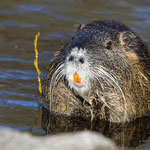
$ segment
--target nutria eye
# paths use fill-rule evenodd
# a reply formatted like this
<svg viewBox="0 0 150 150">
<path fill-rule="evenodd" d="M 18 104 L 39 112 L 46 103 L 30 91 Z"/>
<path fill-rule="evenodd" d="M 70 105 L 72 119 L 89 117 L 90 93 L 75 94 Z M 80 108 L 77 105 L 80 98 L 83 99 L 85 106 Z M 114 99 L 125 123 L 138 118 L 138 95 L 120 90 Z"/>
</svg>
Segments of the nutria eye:
<svg viewBox="0 0 150 150">
<path fill-rule="evenodd" d="M 109 42 L 105 43 L 105 48 L 107 49 L 111 49 L 112 43 L 110 40 Z"/>
<path fill-rule="evenodd" d="M 83 64 L 84 62 L 84 58 L 80 57 L 82 58 L 79 58 L 79 62 Z"/>
<path fill-rule="evenodd" d="M 73 61 L 74 60 L 74 56 L 71 55 L 69 58 L 69 61 Z"/>
</svg>

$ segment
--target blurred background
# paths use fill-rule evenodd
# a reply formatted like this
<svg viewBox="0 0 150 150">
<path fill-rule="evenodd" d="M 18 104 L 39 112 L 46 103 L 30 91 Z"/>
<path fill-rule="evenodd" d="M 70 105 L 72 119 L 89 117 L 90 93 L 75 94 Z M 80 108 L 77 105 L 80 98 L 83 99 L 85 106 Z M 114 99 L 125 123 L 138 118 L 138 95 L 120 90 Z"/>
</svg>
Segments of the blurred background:
<svg viewBox="0 0 150 150">
<path fill-rule="evenodd" d="M 127 0 L 29 0 L 1 0 L 0 9 L 0 128 L 9 127 L 22 131 L 28 131 L 34 120 L 40 97 L 38 90 L 37 74 L 33 64 L 35 56 L 33 43 L 35 35 L 38 31 L 41 33 L 38 43 L 39 57 L 39 67 L 44 75 L 47 66 L 52 58 L 51 53 L 61 48 L 69 41 L 71 36 L 75 31 L 78 25 L 81 24 L 87 23 L 93 20 L 111 19 L 119 21 L 127 25 L 142 38 L 147 45 L 150 45 L 150 0 L 135 1 Z M 36 135 L 43 135 L 45 134 L 41 126 L 39 121 L 38 125 L 33 128 L 33 133 Z"/>
</svg>

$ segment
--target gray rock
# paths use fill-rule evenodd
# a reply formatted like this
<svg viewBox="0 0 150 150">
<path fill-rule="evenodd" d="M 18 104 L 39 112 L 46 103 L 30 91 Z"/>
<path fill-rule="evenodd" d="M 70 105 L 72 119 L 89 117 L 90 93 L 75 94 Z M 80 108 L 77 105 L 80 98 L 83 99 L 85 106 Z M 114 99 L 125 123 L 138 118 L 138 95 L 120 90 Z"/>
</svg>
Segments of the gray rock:
<svg viewBox="0 0 150 150">
<path fill-rule="evenodd" d="M 0 150 L 113 150 L 117 149 L 114 143 L 109 139 L 105 137 L 104 136 L 94 132 L 86 131 L 70 133 L 63 134 L 57 135 L 48 136 L 40 137 L 31 136 L 27 133 L 20 132 L 9 129 L 0 129 Z"/>
</svg>

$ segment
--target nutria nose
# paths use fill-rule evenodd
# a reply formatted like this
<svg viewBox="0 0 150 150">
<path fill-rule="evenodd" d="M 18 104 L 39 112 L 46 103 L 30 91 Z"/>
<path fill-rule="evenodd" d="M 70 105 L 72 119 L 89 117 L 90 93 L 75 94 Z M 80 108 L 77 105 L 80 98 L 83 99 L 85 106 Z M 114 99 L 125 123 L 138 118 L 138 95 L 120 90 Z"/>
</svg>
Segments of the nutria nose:
<svg viewBox="0 0 150 150">
<path fill-rule="evenodd" d="M 85 58 L 81 57 L 79 58 L 79 62 L 83 64 L 84 63 L 84 59 Z"/>
<path fill-rule="evenodd" d="M 69 61 L 73 61 L 74 60 L 74 56 L 71 55 L 69 58 Z"/>
<path fill-rule="evenodd" d="M 74 56 L 71 55 L 69 58 L 69 61 L 74 61 L 74 59 L 77 63 L 78 60 L 82 65 L 84 62 L 84 58 L 82 57 L 76 59 L 75 60 Z"/>
</svg>

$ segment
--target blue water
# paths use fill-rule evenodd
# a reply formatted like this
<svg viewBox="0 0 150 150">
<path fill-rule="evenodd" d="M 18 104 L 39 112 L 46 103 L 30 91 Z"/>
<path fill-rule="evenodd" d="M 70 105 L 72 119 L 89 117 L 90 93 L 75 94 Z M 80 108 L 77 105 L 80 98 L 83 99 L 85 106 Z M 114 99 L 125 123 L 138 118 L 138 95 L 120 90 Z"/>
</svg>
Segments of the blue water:
<svg viewBox="0 0 150 150">
<path fill-rule="evenodd" d="M 150 1 L 148 0 L 137 1 L 115 0 L 100 1 L 94 0 L 93 1 L 87 0 L 39 0 L 21 1 L 13 0 L 15 1 L 8 0 L 6 1 L 2 1 L 0 7 L 0 128 L 7 127 L 23 131 L 28 131 L 29 127 L 33 124 L 38 104 L 41 97 L 38 91 L 37 74 L 33 64 L 34 58 L 34 47 L 33 42 L 35 35 L 39 30 L 41 34 L 38 42 L 39 56 L 39 64 L 42 72 L 44 75 L 47 66 L 51 60 L 51 52 L 60 49 L 70 39 L 78 24 L 88 22 L 97 19 L 113 19 L 122 22 L 130 27 L 149 45 L 150 33 Z M 40 135 L 44 133 L 43 129 L 41 127 L 39 118 L 38 124 L 33 128 L 33 132 Z"/>
</svg>

